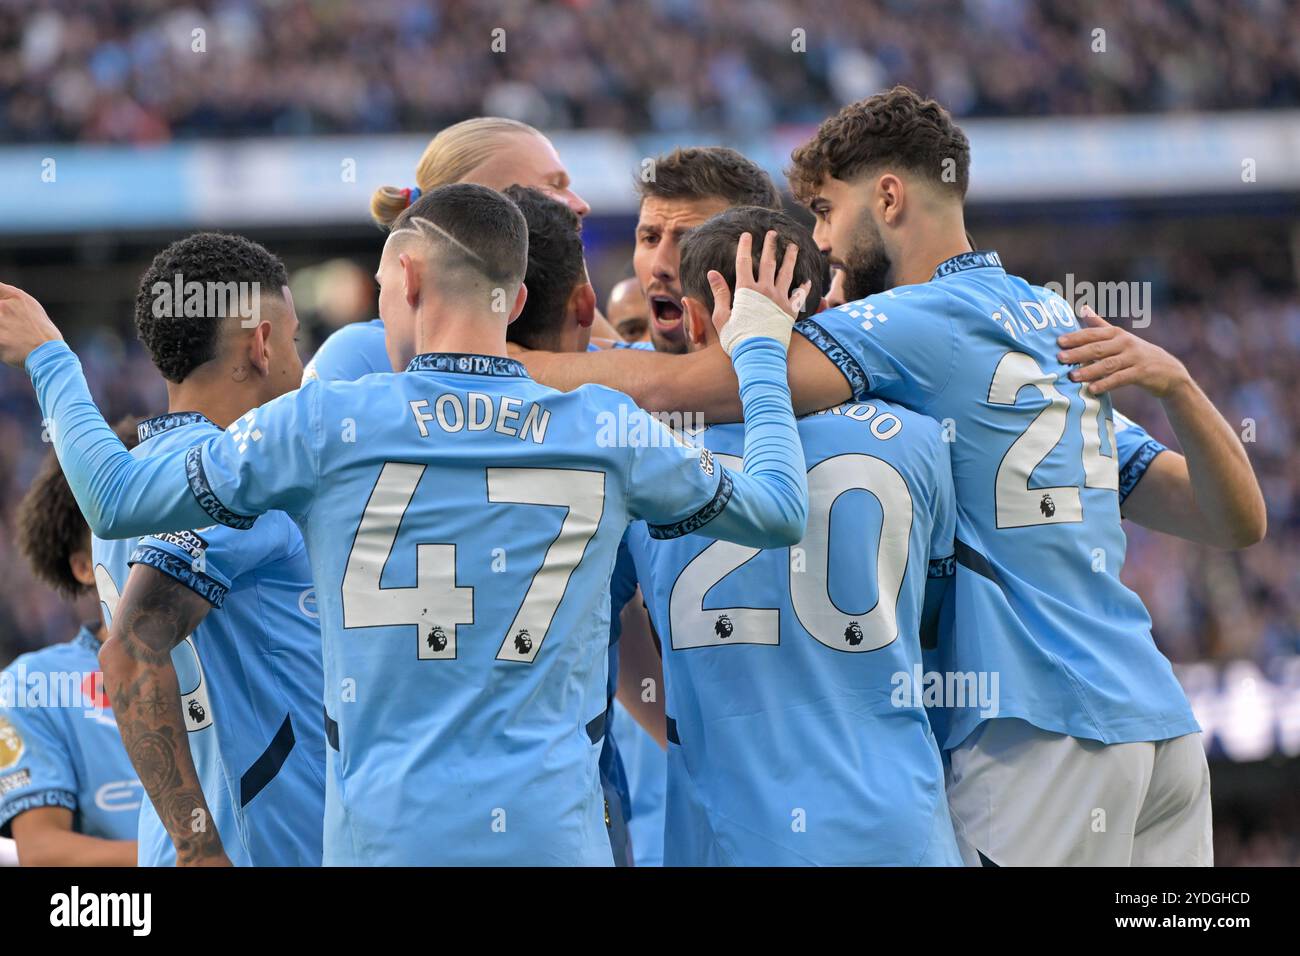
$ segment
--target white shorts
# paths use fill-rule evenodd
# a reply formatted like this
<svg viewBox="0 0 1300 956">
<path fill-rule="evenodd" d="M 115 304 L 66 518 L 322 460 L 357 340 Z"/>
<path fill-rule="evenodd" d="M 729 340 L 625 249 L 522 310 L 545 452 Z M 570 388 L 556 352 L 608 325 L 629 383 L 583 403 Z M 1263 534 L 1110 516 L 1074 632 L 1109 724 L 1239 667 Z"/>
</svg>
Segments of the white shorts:
<svg viewBox="0 0 1300 956">
<path fill-rule="evenodd" d="M 1212 866 L 1213 860 L 1209 772 L 1200 732 L 1158 742 L 1108 744 L 1044 731 L 1018 718 L 988 719 L 950 754 L 947 782 L 950 809 L 961 853 L 968 866 Z"/>
</svg>

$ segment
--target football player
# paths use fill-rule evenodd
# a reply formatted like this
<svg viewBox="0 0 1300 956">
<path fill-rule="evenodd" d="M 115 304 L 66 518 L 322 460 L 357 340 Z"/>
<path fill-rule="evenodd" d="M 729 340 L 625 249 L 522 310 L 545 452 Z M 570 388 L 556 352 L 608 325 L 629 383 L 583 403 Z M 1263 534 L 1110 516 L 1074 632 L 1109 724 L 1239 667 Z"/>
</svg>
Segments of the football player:
<svg viewBox="0 0 1300 956">
<path fill-rule="evenodd" d="M 100 656 L 124 741 L 148 794 L 140 815 L 140 865 L 320 865 L 326 748 L 320 713 L 323 695 L 317 600 L 300 531 L 283 512 L 269 512 L 248 528 L 233 529 L 207 519 L 170 533 L 112 540 L 97 535 L 93 544 L 96 580 L 112 633 Z M 298 324 L 282 263 L 259 244 L 234 235 L 199 233 L 173 243 L 157 255 L 140 280 L 135 315 L 138 335 L 167 382 L 168 412 L 141 422 L 136 456 L 143 460 L 180 453 L 222 432 L 251 408 L 296 387 L 302 374 L 295 342 Z"/>
<path fill-rule="evenodd" d="M 98 653 L 108 634 L 102 618 L 83 625 L 73 639 L 20 656 L 0 676 L 0 836 L 13 836 L 21 865 L 82 866 L 135 866 L 136 832 L 142 789 L 121 740 L 99 668 Z M 51 450 L 17 509 L 17 544 L 39 579 L 69 600 L 76 600 L 95 589 L 90 532 Z M 136 443 L 135 421 L 131 418 L 114 429 L 129 448 Z"/>
<path fill-rule="evenodd" d="M 408 371 L 335 384 L 312 382 L 241 417 L 222 436 L 170 455 L 133 459 L 104 427 L 73 356 L 34 299 L 11 287 L 0 287 L 0 356 L 14 365 L 26 359 L 71 484 L 97 532 L 119 534 L 153 533 L 215 522 L 243 529 L 272 507 L 289 511 L 302 528 L 314 574 L 325 642 L 325 694 L 330 749 L 324 860 L 334 864 L 500 863 L 611 864 L 597 766 L 604 713 L 610 576 L 617 547 L 630 520 L 645 519 L 662 538 L 697 532 L 760 547 L 788 546 L 803 535 L 807 505 L 804 468 L 786 385 L 785 342 L 793 316 L 788 296 L 798 249 L 787 247 L 778 271 L 776 236 L 769 235 L 756 265 L 747 239 L 738 246 L 735 308 L 717 313 L 723 346 L 737 370 L 747 422 L 744 470 L 727 469 L 672 436 L 618 393 L 595 387 L 562 394 L 533 383 L 520 364 L 506 356 L 505 329 L 526 301 L 527 224 L 511 200 L 481 186 L 458 184 L 430 191 L 397 218 L 376 274 L 390 359 L 416 346 Z M 600 424 L 628 420 L 637 439 L 601 443 Z"/>
<path fill-rule="evenodd" d="M 996 252 L 973 252 L 963 222 L 970 153 L 966 137 L 939 105 L 901 87 L 846 107 L 795 153 L 788 178 L 816 217 L 816 241 L 844 275 L 846 305 L 800 321 L 788 365 L 796 409 L 805 412 L 882 397 L 936 418 L 950 430 L 958 509 L 955 631 L 940 646 L 936 664 L 945 675 L 1000 678 L 999 716 L 980 706 L 954 706 L 936 715 L 940 744 L 952 752 L 949 796 L 966 861 L 998 865 L 1210 863 L 1209 778 L 1197 724 L 1171 668 L 1152 641 L 1146 608 L 1119 580 L 1126 543 L 1119 517 L 1206 544 L 1240 548 L 1260 539 L 1266 526 L 1263 500 L 1242 443 L 1175 357 L 1087 313 L 1081 322 L 1060 296 L 1006 273 Z M 725 365 L 708 349 L 678 358 L 619 350 L 584 356 L 525 355 L 532 374 L 558 388 L 614 380 L 646 409 L 701 410 L 713 421 L 737 419 Z M 1160 398 L 1186 456 L 1166 448 L 1137 425 L 1116 420 L 1107 391 L 1119 384 L 1136 384 Z"/>
</svg>

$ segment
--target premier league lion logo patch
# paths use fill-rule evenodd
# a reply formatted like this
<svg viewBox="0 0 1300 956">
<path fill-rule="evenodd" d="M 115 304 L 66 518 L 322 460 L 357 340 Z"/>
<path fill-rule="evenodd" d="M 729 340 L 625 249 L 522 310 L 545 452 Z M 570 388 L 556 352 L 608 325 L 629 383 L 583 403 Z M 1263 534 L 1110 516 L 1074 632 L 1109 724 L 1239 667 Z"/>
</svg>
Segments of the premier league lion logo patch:
<svg viewBox="0 0 1300 956">
<path fill-rule="evenodd" d="M 444 630 L 439 626 L 435 625 L 430 631 L 426 639 L 427 646 L 435 652 L 441 652 L 446 649 L 448 642 L 447 636 Z"/>
</svg>

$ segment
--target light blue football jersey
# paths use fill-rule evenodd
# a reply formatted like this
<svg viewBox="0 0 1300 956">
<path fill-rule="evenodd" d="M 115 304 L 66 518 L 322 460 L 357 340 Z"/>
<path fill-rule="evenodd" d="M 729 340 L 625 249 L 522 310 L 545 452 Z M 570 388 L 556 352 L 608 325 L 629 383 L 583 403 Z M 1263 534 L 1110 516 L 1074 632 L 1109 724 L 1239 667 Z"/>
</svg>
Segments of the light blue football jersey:
<svg viewBox="0 0 1300 956">
<path fill-rule="evenodd" d="M 619 392 L 593 385 L 564 393 L 533 383 L 520 363 L 503 357 L 438 354 L 416 356 L 406 373 L 370 375 L 351 383 L 312 382 L 247 414 L 205 445 L 163 457 L 127 455 L 92 403 L 76 358 L 62 343 L 46 343 L 26 362 L 68 479 L 93 530 L 120 535 L 170 530 L 215 521 L 242 529 L 271 507 L 291 513 L 303 532 L 315 579 L 324 641 L 328 749 L 325 861 L 332 864 L 611 864 L 597 766 L 606 701 L 610 574 L 626 525 L 643 518 L 664 538 L 700 531 L 760 547 L 798 539 L 807 513 L 802 453 L 789 403 L 784 348 L 769 338 L 753 338 L 737 346 L 733 355 L 747 417 L 745 472 L 730 472 L 701 449 L 688 447 Z"/>
<path fill-rule="evenodd" d="M 1165 445 L 1153 437 L 1139 424 L 1117 411 L 1113 411 L 1115 445 L 1118 467 L 1118 492 L 1121 509 L 1129 494 L 1141 479 L 1157 456 L 1168 449 Z"/>
<path fill-rule="evenodd" d="M 180 581 L 213 605 L 201 623 L 172 653 L 193 760 L 227 854 L 235 865 L 319 866 L 321 861 L 324 806 L 325 752 L 320 632 L 309 563 L 298 527 L 283 512 L 269 512 L 246 531 L 218 525 L 127 540 L 91 539 L 97 584 L 107 618 L 111 620 L 133 564 L 145 564 Z M 140 459 L 182 452 L 223 430 L 197 412 L 180 412 L 155 417 L 139 424 L 140 443 L 132 453 Z M 140 815 L 139 865 L 172 865 L 175 849 L 147 794 Z"/>
<path fill-rule="evenodd" d="M 952 574 L 955 506 L 947 446 L 935 421 L 881 401 L 845 405 L 799 419 L 811 499 L 807 534 L 796 547 L 763 551 L 691 536 L 661 543 L 634 526 L 629 545 L 663 650 L 669 737 L 664 859 L 666 865 L 961 865 L 946 803 L 941 755 L 927 717 L 922 694 L 920 628 L 928 578 Z M 722 425 L 706 429 L 699 438 L 726 464 L 742 453 L 740 425 Z"/>
<path fill-rule="evenodd" d="M 619 756 L 626 775 L 630 809 L 628 828 L 634 862 L 637 867 L 658 867 L 663 865 L 664 843 L 664 826 L 667 762 L 666 753 L 620 702 L 616 701 L 612 709 L 612 724 L 620 742 Z"/>
<path fill-rule="evenodd" d="M 73 831 L 89 836 L 115 840 L 135 840 L 137 818 L 143 791 L 124 748 L 104 689 L 98 661 L 99 641 L 88 625 L 83 627 L 73 640 L 19 656 L 0 676 L 0 835 L 8 836 L 12 820 L 25 811 L 45 807 L 61 807 L 73 812 Z"/>
<path fill-rule="evenodd" d="M 609 347 L 613 349 L 629 349 L 643 351 L 656 351 L 653 343 L 644 341 L 630 342 L 616 341 Z M 588 352 L 597 352 L 603 350 L 601 346 L 590 342 L 587 349 Z"/>
<path fill-rule="evenodd" d="M 618 865 L 630 862 L 627 836 L 632 810 L 632 801 L 626 773 L 619 755 L 616 734 L 612 725 L 612 711 L 618 673 L 619 612 L 636 588 L 635 574 L 625 548 L 621 547 L 611 583 L 611 604 L 609 650 L 607 665 L 607 704 L 599 765 L 612 853 Z M 330 335 L 304 369 L 303 381 L 347 382 L 375 372 L 390 371 L 382 319 L 346 325 Z M 588 351 L 598 351 L 599 347 L 591 345 Z"/>
<path fill-rule="evenodd" d="M 1078 328 L 1073 311 L 1061 296 L 1005 273 L 995 252 L 968 252 L 943 262 L 928 283 L 904 286 L 802 320 L 796 328 L 840 369 L 857 397 L 880 396 L 933 417 L 952 431 L 952 468 L 958 500 L 956 606 L 952 639 L 941 642 L 937 659 L 945 673 L 999 676 L 999 716 L 1021 718 L 1045 730 L 1108 743 L 1168 739 L 1200 729 L 1168 662 L 1156 648 L 1144 604 L 1119 580 L 1127 543 L 1120 521 L 1120 491 L 1130 489 L 1155 454 L 1137 431 L 1124 438 L 1131 451 L 1123 478 L 1109 395 L 1096 398 L 1068 379 L 1070 368 L 1057 361 L 1059 335 Z M 985 708 L 966 706 L 949 711 L 944 747 L 956 747 L 984 718 Z"/>
<path fill-rule="evenodd" d="M 324 382 L 353 381 L 367 374 L 392 371 L 390 360 L 386 350 L 384 326 L 380 318 L 367 321 L 351 323 L 336 330 L 327 338 L 304 368 L 303 381 L 319 380 Z"/>
</svg>

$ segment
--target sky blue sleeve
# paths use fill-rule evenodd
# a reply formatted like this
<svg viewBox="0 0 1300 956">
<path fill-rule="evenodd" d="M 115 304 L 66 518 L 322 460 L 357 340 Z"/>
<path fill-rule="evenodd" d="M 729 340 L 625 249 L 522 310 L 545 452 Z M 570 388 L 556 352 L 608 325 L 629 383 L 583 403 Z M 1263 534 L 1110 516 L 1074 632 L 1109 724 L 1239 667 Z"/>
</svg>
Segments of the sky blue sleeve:
<svg viewBox="0 0 1300 956">
<path fill-rule="evenodd" d="M 131 455 L 106 423 L 91 396 L 78 359 L 64 342 L 48 342 L 31 352 L 25 365 L 35 388 L 43 416 L 64 473 L 81 510 L 94 534 L 105 539 L 127 538 L 157 531 L 181 530 L 211 523 L 191 492 L 184 452 L 138 460 Z"/>
<path fill-rule="evenodd" d="M 951 469 L 951 443 L 939 439 L 934 443 L 937 447 L 933 457 L 935 486 L 934 491 L 933 522 L 930 540 L 930 576 L 952 576 L 955 572 L 954 565 L 956 514 L 955 487 Z"/>
<path fill-rule="evenodd" d="M 166 532 L 141 538 L 129 558 L 129 565 L 146 565 L 182 583 L 217 608 L 222 607 L 227 594 L 240 577 L 286 553 L 289 549 L 288 518 L 280 512 L 262 515 L 251 529 L 240 531 L 220 525 L 203 528 L 196 531 Z"/>
<path fill-rule="evenodd" d="M 1121 504 L 1145 474 L 1150 465 L 1159 454 L 1168 450 L 1167 446 L 1155 439 L 1140 425 L 1116 411 L 1114 417 L 1116 458 L 1119 471 L 1119 499 Z"/>
<path fill-rule="evenodd" d="M 17 754 L 17 760 L 0 773 L 0 835 L 8 835 L 9 825 L 14 818 L 27 810 L 54 806 L 76 812 L 78 787 L 75 768 L 63 734 L 59 730 L 59 709 L 51 707 L 0 707 L 0 755 Z"/>
<path fill-rule="evenodd" d="M 209 441 L 177 452 L 138 459 L 131 455 L 112 431 L 93 402 L 76 356 L 61 342 L 43 344 L 28 357 L 27 364 L 65 476 L 95 536 L 108 539 L 133 537 L 167 531 L 181 531 L 218 523 L 242 530 L 252 527 L 257 515 L 273 508 L 303 514 L 311 505 L 303 490 L 315 487 L 316 452 L 312 442 L 320 442 L 320 421 L 313 402 L 321 386 L 316 381 L 246 413 Z"/>
<path fill-rule="evenodd" d="M 868 297 L 800 320 L 794 329 L 825 354 L 847 379 L 856 400 L 862 400 L 869 394 L 893 400 L 915 410 L 921 410 L 947 387 L 957 359 L 955 337 L 945 291 L 924 285 L 903 287 Z"/>
<path fill-rule="evenodd" d="M 392 371 L 386 348 L 384 329 L 381 321 L 372 321 L 351 323 L 336 330 L 325 340 L 304 369 L 303 382 L 317 380 L 325 382 L 338 381 L 353 381 L 371 373 Z"/>
<path fill-rule="evenodd" d="M 693 533 L 761 548 L 787 546 L 801 540 L 806 524 L 808 502 L 803 452 L 790 402 L 785 348 L 773 339 L 758 336 L 741 343 L 732 354 L 739 383 L 745 423 L 744 471 L 735 473 L 716 462 L 708 449 L 655 443 L 635 447 L 629 487 L 629 514 L 647 521 L 652 538 L 665 539 Z"/>
<path fill-rule="evenodd" d="M 320 394 L 327 385 L 312 381 L 244 414 L 220 435 L 189 451 L 192 491 L 212 521 L 241 530 L 251 527 L 256 516 L 270 510 L 279 510 L 300 518 L 311 510 L 318 476 L 319 450 L 323 444 Z"/>
<path fill-rule="evenodd" d="M 950 603 L 955 584 L 956 562 L 955 556 L 956 504 L 950 457 L 951 443 L 943 441 L 936 429 L 931 458 L 933 462 L 932 519 L 926 577 L 921 615 L 921 644 L 923 649 L 933 649 L 939 644 L 943 628 L 942 613 L 945 604 Z"/>
</svg>

